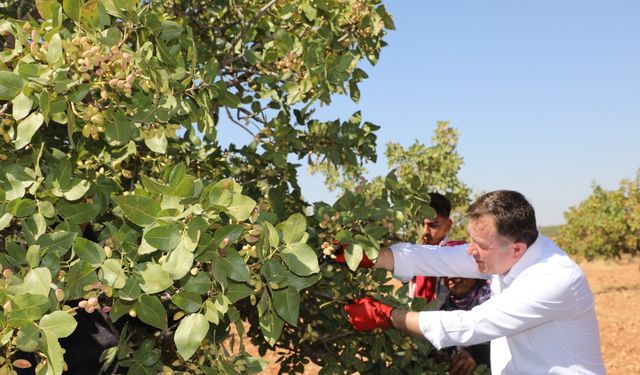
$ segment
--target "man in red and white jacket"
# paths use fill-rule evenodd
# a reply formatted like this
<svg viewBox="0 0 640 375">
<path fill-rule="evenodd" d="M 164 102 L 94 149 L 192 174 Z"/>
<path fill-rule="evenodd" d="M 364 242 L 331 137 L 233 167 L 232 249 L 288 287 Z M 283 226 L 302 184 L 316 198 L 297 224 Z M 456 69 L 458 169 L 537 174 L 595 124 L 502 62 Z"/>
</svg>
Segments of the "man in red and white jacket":
<svg viewBox="0 0 640 375">
<path fill-rule="evenodd" d="M 422 244 L 442 246 L 454 246 L 464 244 L 464 241 L 449 241 L 448 234 L 452 226 L 452 221 L 450 217 L 452 207 L 450 201 L 440 193 L 429 193 L 430 199 L 430 206 L 433 207 L 437 215 L 434 219 L 425 218 L 422 223 L 423 229 Z M 437 277 L 423 276 L 416 276 L 410 281 L 409 288 L 409 297 L 426 299 L 428 303 L 437 299 L 440 283 Z"/>
</svg>

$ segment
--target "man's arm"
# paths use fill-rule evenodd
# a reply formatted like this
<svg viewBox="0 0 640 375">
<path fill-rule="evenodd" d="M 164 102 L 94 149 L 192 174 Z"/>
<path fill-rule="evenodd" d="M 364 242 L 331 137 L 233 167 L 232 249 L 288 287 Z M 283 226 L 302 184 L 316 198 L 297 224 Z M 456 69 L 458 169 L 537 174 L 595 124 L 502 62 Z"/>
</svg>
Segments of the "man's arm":
<svg viewBox="0 0 640 375">
<path fill-rule="evenodd" d="M 378 257 L 373 267 L 377 269 L 379 268 L 384 269 L 388 271 L 393 272 L 394 268 L 394 264 L 393 253 L 390 248 L 383 248 L 379 253 Z"/>
<path fill-rule="evenodd" d="M 409 334 L 413 336 L 425 338 L 421 331 L 419 323 L 419 312 L 408 311 L 396 308 L 392 310 L 390 317 L 392 326 L 396 329 L 405 333 Z"/>
</svg>

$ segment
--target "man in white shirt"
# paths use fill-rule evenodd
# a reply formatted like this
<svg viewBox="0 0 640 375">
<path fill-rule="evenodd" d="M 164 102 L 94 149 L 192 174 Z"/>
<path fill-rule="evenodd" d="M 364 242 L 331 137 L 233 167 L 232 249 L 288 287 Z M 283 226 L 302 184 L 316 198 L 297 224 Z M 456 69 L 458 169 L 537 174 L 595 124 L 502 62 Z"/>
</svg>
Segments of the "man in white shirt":
<svg viewBox="0 0 640 375">
<path fill-rule="evenodd" d="M 466 346 L 491 340 L 491 374 L 604 374 L 593 295 L 583 273 L 571 259 L 549 239 L 538 235 L 534 209 L 520 193 L 502 190 L 485 194 L 471 205 L 467 213 L 470 244 L 444 248 L 433 246 L 399 243 L 381 251 L 374 267 L 393 271 L 396 277 L 407 280 L 416 275 L 451 276 L 474 278 L 491 277 L 492 298 L 468 311 L 440 311 L 412 312 L 392 308 L 369 298 L 358 299 L 354 304 L 345 306 L 351 324 L 358 330 L 393 327 L 410 334 L 424 336 L 437 348 L 460 345 Z"/>
</svg>

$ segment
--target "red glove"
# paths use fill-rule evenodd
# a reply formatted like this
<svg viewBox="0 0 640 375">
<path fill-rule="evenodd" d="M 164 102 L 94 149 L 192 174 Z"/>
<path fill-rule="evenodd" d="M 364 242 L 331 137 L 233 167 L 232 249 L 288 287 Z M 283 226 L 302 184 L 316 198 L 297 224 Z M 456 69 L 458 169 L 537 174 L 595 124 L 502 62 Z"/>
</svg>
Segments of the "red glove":
<svg viewBox="0 0 640 375">
<path fill-rule="evenodd" d="M 346 260 L 344 252 L 348 246 L 347 244 L 342 244 L 334 240 L 333 245 L 338 248 L 334 253 L 335 257 L 334 262 L 343 264 L 346 263 Z M 372 268 L 374 264 L 364 253 L 363 256 L 359 264 L 358 268 Z"/>
<path fill-rule="evenodd" d="M 393 307 L 383 304 L 369 297 L 358 299 L 356 299 L 353 304 L 345 305 L 344 308 L 348 315 L 348 320 L 356 331 L 369 331 L 378 328 L 387 329 L 392 328 L 391 318 L 391 314 Z"/>
</svg>

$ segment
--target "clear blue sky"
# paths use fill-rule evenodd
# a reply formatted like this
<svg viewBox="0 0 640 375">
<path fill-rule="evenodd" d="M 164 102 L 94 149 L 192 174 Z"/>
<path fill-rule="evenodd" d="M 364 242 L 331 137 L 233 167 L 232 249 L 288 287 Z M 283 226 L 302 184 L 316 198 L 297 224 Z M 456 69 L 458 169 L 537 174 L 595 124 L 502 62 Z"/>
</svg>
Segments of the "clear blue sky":
<svg viewBox="0 0 640 375">
<path fill-rule="evenodd" d="M 371 77 L 361 85 L 362 97 L 358 106 L 341 97 L 319 112 L 324 119 L 347 118 L 356 110 L 362 110 L 364 119 L 383 126 L 379 133 L 379 162 L 368 167 L 372 175 L 386 174 L 387 166 L 383 154 L 386 143 L 393 140 L 407 146 L 417 140 L 428 145 L 437 120 L 449 120 L 460 133 L 459 152 L 466 160 L 459 177 L 477 192 L 514 188 L 526 195 L 535 207 L 539 225 L 564 224 L 563 212 L 589 196 L 592 182 L 614 189 L 622 178 L 633 178 L 640 165 L 640 21 L 640 2 L 630 0 L 582 1 L 442 1 L 385 1 L 397 27 L 386 38 L 388 44 L 375 67 L 363 66 Z M 310 201 L 335 199 L 324 188 L 321 177 L 302 177 L 303 195 Z M 236 141 L 245 136 L 221 122 L 219 135 Z"/>
</svg>

